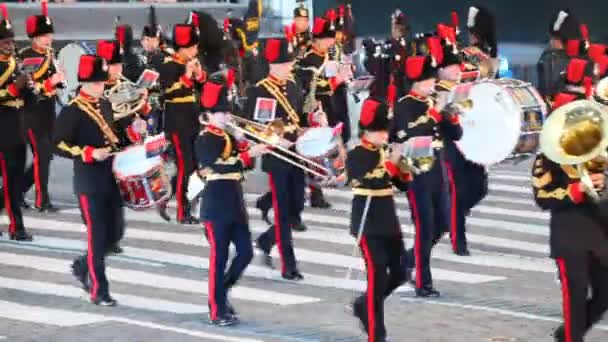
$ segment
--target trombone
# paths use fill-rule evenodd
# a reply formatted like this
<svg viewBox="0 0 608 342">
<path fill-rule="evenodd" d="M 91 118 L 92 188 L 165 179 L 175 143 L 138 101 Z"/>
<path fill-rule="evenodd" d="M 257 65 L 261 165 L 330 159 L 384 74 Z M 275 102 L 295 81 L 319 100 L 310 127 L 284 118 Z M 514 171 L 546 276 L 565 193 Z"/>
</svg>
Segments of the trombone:
<svg viewBox="0 0 608 342">
<path fill-rule="evenodd" d="M 269 125 L 265 125 L 233 115 L 231 114 L 232 122 L 226 123 L 229 128 L 240 132 L 247 136 L 247 140 L 253 143 L 261 142 L 273 148 L 267 153 L 279 159 L 303 170 L 304 171 L 323 179 L 328 179 L 331 172 L 324 166 L 309 159 L 305 158 L 297 153 L 279 145 L 280 133 L 275 130 L 282 124 L 274 123 L 279 121 L 275 121 Z M 311 165 L 313 167 L 308 167 L 291 159 L 286 156 L 273 150 L 277 150 L 281 152 Z M 249 126 L 250 130 L 238 126 L 236 120 Z M 209 122 L 204 120 L 201 115 L 198 119 L 202 125 L 209 125 Z M 251 132 L 255 130 L 259 133 Z"/>
</svg>

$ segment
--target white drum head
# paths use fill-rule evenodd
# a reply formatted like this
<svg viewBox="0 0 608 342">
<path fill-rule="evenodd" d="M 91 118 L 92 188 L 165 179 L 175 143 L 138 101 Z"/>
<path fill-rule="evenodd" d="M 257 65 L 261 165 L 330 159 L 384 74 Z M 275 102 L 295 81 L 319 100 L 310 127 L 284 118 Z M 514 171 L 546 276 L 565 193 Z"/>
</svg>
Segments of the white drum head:
<svg viewBox="0 0 608 342">
<path fill-rule="evenodd" d="M 329 127 L 320 127 L 318 128 L 310 128 L 301 136 L 296 140 L 296 151 L 303 156 L 311 158 L 320 157 L 331 151 L 337 145 L 333 133 L 333 128 Z"/>
<path fill-rule="evenodd" d="M 114 158 L 113 165 L 114 172 L 121 176 L 126 176 L 124 177 L 143 175 L 148 171 L 161 163 L 161 158 L 159 157 L 147 158 L 145 149 L 143 145 L 137 145 L 118 153 Z"/>
<path fill-rule="evenodd" d="M 501 162 L 511 154 L 519 139 L 521 130 L 521 116 L 520 109 L 505 90 L 499 86 L 490 82 L 483 82 L 473 86 L 470 90 L 470 98 L 473 102 L 473 108 L 469 111 L 462 114 L 461 123 L 463 130 L 463 138 L 456 143 L 466 158 L 473 162 L 488 166 Z"/>
</svg>

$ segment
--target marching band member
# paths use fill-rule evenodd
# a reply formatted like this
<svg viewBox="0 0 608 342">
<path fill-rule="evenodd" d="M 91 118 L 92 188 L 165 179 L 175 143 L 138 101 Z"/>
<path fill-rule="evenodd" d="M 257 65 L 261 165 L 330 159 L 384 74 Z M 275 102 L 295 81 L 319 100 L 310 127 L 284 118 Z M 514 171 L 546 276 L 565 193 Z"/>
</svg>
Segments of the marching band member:
<svg viewBox="0 0 608 342">
<path fill-rule="evenodd" d="M 203 109 L 207 114 L 209 124 L 197 139 L 195 145 L 196 158 L 198 162 L 198 172 L 201 178 L 207 182 L 203 191 L 200 217 L 205 226 L 207 238 L 211 249 L 209 263 L 209 315 L 211 324 L 222 326 L 231 325 L 237 323 L 237 315 L 227 299 L 227 293 L 237 282 L 253 257 L 251 238 L 242 186 L 243 172 L 254 167 L 253 158 L 266 153 L 266 145 L 249 145 L 243 134 L 237 131 L 231 131 L 227 124 L 231 119 L 233 108 L 228 97 L 227 85 L 208 80 L 204 85 L 201 103 Z M 229 246 L 232 242 L 236 248 L 236 253 L 226 273 L 226 264 L 229 257 Z"/>
<path fill-rule="evenodd" d="M 123 68 L 122 75 L 128 80 L 134 83 L 137 82 L 143 70 L 143 66 L 141 62 L 141 58 L 134 52 L 133 43 L 133 31 L 131 26 L 126 24 L 116 26 L 115 31 L 115 40 L 118 41 L 121 51 Z"/>
<path fill-rule="evenodd" d="M 312 46 L 312 36 L 310 30 L 309 15 L 309 11 L 304 5 L 302 0 L 297 1 L 300 3 L 294 10 L 293 17 L 293 25 L 295 37 L 296 59 L 301 59 L 309 51 Z"/>
<path fill-rule="evenodd" d="M 173 29 L 173 42 L 177 52 L 169 58 L 165 59 L 160 70 L 160 83 L 164 96 L 165 109 L 164 113 L 165 119 L 165 135 L 171 140 L 176 152 L 177 179 L 176 186 L 177 212 L 177 221 L 183 224 L 194 224 L 198 221 L 192 216 L 186 193 L 188 186 L 188 177 L 195 169 L 193 148 L 195 139 L 199 132 L 198 111 L 195 96 L 195 87 L 205 81 L 206 75 L 197 59 L 199 36 L 195 26 L 187 24 L 176 24 Z"/>
<path fill-rule="evenodd" d="M 55 117 L 56 88 L 61 86 L 64 79 L 63 73 L 55 68 L 54 57 L 52 49 L 53 35 L 54 30 L 52 20 L 48 15 L 47 2 L 42 1 L 42 14 L 29 16 L 26 20 L 26 30 L 28 37 L 32 39 L 32 45 L 19 51 L 19 57 L 22 61 L 27 58 L 44 58 L 39 68 L 34 73 L 32 78 L 37 90 L 38 96 L 27 98 L 24 109 L 24 118 L 28 142 L 32 151 L 32 166 L 25 172 L 24 196 L 34 184 L 36 193 L 35 207 L 40 211 L 54 212 L 58 210 L 51 204 L 48 191 L 49 172 L 52 155 L 52 148 L 51 143 Z"/>
<path fill-rule="evenodd" d="M 403 144 L 396 144 L 388 156 L 383 147 L 387 143 L 389 122 L 387 105 L 382 100 L 372 97 L 364 100 L 359 121 L 359 128 L 362 132 L 361 142 L 349 152 L 346 161 L 346 173 L 353 192 L 350 233 L 357 238 L 367 270 L 367 291 L 355 299 L 353 306 L 353 313 L 359 319 L 367 334 L 369 342 L 388 341 L 384 320 L 384 300 L 396 289 L 407 280 L 401 262 L 402 253 L 405 248 L 395 204 L 393 185 L 403 191 L 407 191 L 407 185 L 412 179 L 412 174 L 401 170 L 397 167 L 403 151 Z"/>
<path fill-rule="evenodd" d="M 464 257 L 470 255 L 466 239 L 466 215 L 487 193 L 487 176 L 484 166 L 468 161 L 453 141 L 447 139 L 444 143 L 446 159 L 446 168 L 450 190 L 450 236 L 453 253 Z M 442 38 L 443 54 L 443 63 L 439 66 L 438 75 L 440 80 L 436 86 L 435 91 L 449 93 L 458 81 L 461 74 L 462 59 L 457 48 L 456 33 L 455 27 L 440 23 L 437 28 L 438 34 Z"/>
<path fill-rule="evenodd" d="M 550 211 L 550 245 L 551 257 L 557 261 L 561 283 L 564 323 L 554 331 L 555 342 L 582 342 L 586 333 L 600 320 L 608 308 L 608 252 L 607 223 L 601 214 L 602 204 L 596 204 L 586 195 L 587 187 L 581 181 L 580 174 L 574 165 L 560 165 L 550 160 L 542 153 L 536 157 L 533 166 L 533 190 L 536 203 L 541 209 Z M 592 77 L 591 63 L 582 59 L 572 59 L 567 68 L 566 84 L 577 86 L 584 83 L 588 84 L 585 88 L 590 89 L 588 80 Z M 579 139 L 582 133 L 588 137 L 594 136 L 593 132 L 580 131 L 575 136 L 576 142 L 564 140 L 564 146 L 576 144 L 577 148 L 583 150 L 589 145 L 597 142 L 592 139 Z M 587 97 L 583 94 L 566 93 L 562 92 L 555 96 L 554 109 L 569 102 Z M 590 176 L 595 190 L 605 190 L 605 174 L 601 171 L 590 169 Z"/>
<path fill-rule="evenodd" d="M 553 19 L 549 28 L 549 46 L 542 54 L 537 64 L 537 68 L 539 79 L 538 90 L 548 103 L 551 104 L 553 100 L 553 96 L 562 88 L 563 73 L 569 60 L 566 50 L 568 40 L 574 40 L 578 39 L 579 33 L 579 24 L 577 19 L 569 10 L 560 10 Z"/>
<path fill-rule="evenodd" d="M 416 228 L 414 248 L 410 252 L 415 260 L 416 278 L 416 295 L 420 297 L 437 297 L 441 294 L 433 286 L 430 265 L 431 250 L 433 246 L 449 228 L 450 209 L 448 183 L 445 174 L 445 153 L 443 149 L 445 140 L 459 140 L 463 132 L 458 117 L 442 111 L 445 105 L 445 97 L 440 94 L 437 103 L 429 97 L 434 91 L 437 75 L 437 66 L 442 63 L 440 38 L 431 36 L 428 40 L 430 56 L 418 56 L 408 57 L 405 62 L 407 79 L 412 83 L 412 89 L 408 95 L 399 100 L 395 108 L 395 114 L 391 131 L 391 141 L 399 143 L 406 141 L 411 137 L 428 136 L 432 137 L 435 154 L 435 159 L 429 170 L 416 176 L 410 186 L 408 193 L 412 218 Z"/>
<path fill-rule="evenodd" d="M 287 39 L 267 39 L 264 54 L 269 64 L 269 76 L 261 81 L 254 87 L 248 90 L 247 102 L 244 111 L 248 117 L 260 122 L 268 122 L 278 119 L 284 123 L 283 135 L 280 145 L 291 150 L 295 150 L 294 145 L 300 129 L 307 126 L 307 116 L 302 113 L 302 94 L 300 89 L 291 77 L 294 61 L 293 48 Z M 256 247 L 264 253 L 266 265 L 273 267 L 270 252 L 276 240 L 278 247 L 282 265 L 281 272 L 283 278 L 297 281 L 304 278 L 298 269 L 293 247 L 292 226 L 301 224 L 301 213 L 304 207 L 305 175 L 301 169 L 270 155 L 262 157 L 262 170 L 269 174 L 272 207 L 274 211 L 274 225 L 256 239 Z"/>
<path fill-rule="evenodd" d="M 28 76 L 23 73 L 19 74 L 15 54 L 14 32 L 8 14 L 6 4 L 0 4 L 0 8 L 2 12 L 2 19 L 0 23 L 0 169 L 2 173 L 3 189 L 3 204 L 9 218 L 9 235 L 11 240 L 24 241 L 32 241 L 32 236 L 25 231 L 21 207 L 23 200 L 22 184 L 26 158 L 26 149 L 22 117 L 23 98 L 27 96 L 30 90 L 27 84 Z"/>
<path fill-rule="evenodd" d="M 130 143 L 125 130 L 114 126 L 111 104 L 103 98 L 105 84 L 109 78 L 107 65 L 104 59 L 93 55 L 82 55 L 78 69 L 78 80 L 82 85 L 79 95 L 67 106 L 62 111 L 57 120 L 54 139 L 55 153 L 63 157 L 73 159 L 74 167 L 74 192 L 78 197 L 83 221 L 87 227 L 88 243 L 88 250 L 86 254 L 75 259 L 72 265 L 73 272 L 85 291 L 89 292 L 91 302 L 97 305 L 113 306 L 117 303 L 110 295 L 108 281 L 105 272 L 105 256 L 122 235 L 125 223 L 121 196 L 112 171 L 112 154 Z"/>
<path fill-rule="evenodd" d="M 469 33 L 469 40 L 470 46 L 464 49 L 465 56 L 477 62 L 475 66 L 480 69 L 482 77 L 496 78 L 498 75 L 498 70 L 499 64 L 498 59 L 496 25 L 495 15 L 484 7 L 478 6 L 470 6 L 468 12 L 467 26 Z"/>
</svg>

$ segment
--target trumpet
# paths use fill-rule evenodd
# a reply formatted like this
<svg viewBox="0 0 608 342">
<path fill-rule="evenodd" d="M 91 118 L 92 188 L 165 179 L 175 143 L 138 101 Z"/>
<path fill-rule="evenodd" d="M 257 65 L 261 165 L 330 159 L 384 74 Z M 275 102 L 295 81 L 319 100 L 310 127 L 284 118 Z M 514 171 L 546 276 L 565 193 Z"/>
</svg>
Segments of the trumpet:
<svg viewBox="0 0 608 342">
<path fill-rule="evenodd" d="M 252 143 L 263 143 L 273 148 L 269 154 L 302 170 L 325 180 L 330 178 L 331 171 L 323 165 L 306 158 L 293 151 L 279 145 L 281 137 L 274 131 L 281 125 L 276 123 L 275 124 L 263 125 L 231 114 L 232 120 L 226 124 L 227 129 L 235 132 L 239 132 L 246 136 L 247 140 Z M 209 122 L 204 120 L 201 114 L 198 121 L 203 125 L 209 125 Z M 246 128 L 240 127 L 236 122 L 237 120 L 247 124 Z M 288 155 L 300 161 L 300 163 L 291 159 L 284 155 Z M 281 154 L 276 152 L 280 150 Z M 303 164 L 311 165 L 309 167 Z"/>
<path fill-rule="evenodd" d="M 104 96 L 111 102 L 114 115 L 114 120 L 119 120 L 135 113 L 142 109 L 146 102 L 145 96 L 146 92 L 146 88 L 141 88 L 126 78 L 122 75 L 120 75 L 120 82 L 104 92 Z"/>
</svg>

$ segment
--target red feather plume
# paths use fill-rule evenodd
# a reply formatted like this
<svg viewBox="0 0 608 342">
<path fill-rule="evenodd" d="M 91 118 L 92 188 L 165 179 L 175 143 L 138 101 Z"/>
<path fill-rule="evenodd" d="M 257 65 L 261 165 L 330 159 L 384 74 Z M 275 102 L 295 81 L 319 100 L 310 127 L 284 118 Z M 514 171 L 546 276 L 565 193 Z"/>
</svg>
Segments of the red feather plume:
<svg viewBox="0 0 608 342">
<path fill-rule="evenodd" d="M 42 11 L 42 15 L 46 17 L 48 17 L 48 2 L 46 0 L 42 0 L 41 3 Z"/>
<path fill-rule="evenodd" d="M 583 38 L 585 41 L 589 41 L 589 32 L 588 28 L 586 24 L 581 24 L 580 28 L 581 34 Z"/>
<path fill-rule="evenodd" d="M 5 20 L 9 20 L 9 16 L 7 6 L 6 4 L 0 4 L 0 9 L 2 13 L 2 15 Z"/>
<path fill-rule="evenodd" d="M 458 13 L 456 11 L 452 11 L 451 13 L 452 25 L 453 26 L 456 28 L 458 28 L 460 25 Z"/>
</svg>

